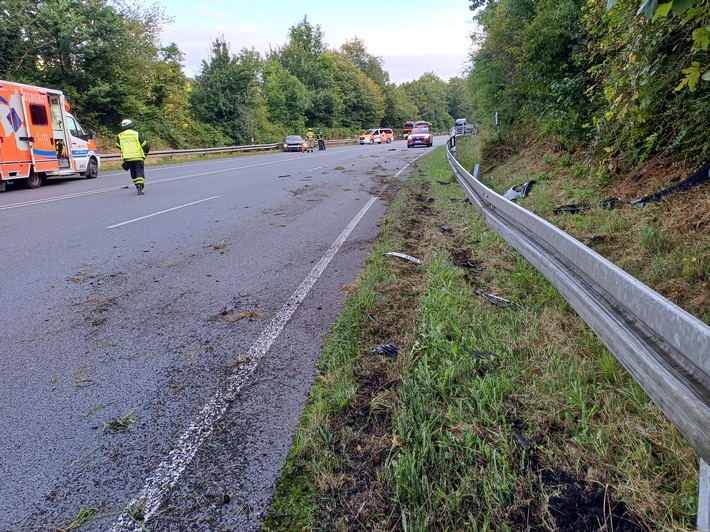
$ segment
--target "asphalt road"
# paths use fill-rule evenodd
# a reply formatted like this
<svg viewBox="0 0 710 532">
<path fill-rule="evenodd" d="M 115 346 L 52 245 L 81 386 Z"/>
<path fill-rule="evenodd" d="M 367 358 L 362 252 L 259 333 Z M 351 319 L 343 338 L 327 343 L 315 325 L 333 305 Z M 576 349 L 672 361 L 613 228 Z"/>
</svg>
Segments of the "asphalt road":
<svg viewBox="0 0 710 532">
<path fill-rule="evenodd" d="M 136 519 L 152 530 L 257 530 L 266 511 L 314 377 L 322 340 L 345 298 L 341 286 L 354 281 L 377 233 L 377 224 L 387 206 L 380 198 L 383 177 L 407 177 L 411 163 L 429 149 L 410 149 L 401 141 L 386 145 L 339 147 L 311 154 L 273 153 L 148 168 L 145 196 L 137 196 L 126 172 L 106 172 L 97 179 L 51 181 L 38 190 L 11 190 L 0 194 L 1 269 L 0 321 L 0 530 L 47 530 L 71 525 L 84 514 L 92 517 L 80 530 L 139 530 Z"/>
</svg>

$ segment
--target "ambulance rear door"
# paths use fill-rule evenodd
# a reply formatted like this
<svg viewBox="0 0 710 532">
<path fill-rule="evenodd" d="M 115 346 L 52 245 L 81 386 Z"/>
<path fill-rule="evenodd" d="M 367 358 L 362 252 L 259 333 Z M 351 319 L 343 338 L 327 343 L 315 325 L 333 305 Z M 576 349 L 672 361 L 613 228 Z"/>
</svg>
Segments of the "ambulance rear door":
<svg viewBox="0 0 710 532">
<path fill-rule="evenodd" d="M 18 129 L 18 120 L 20 120 L 16 113 L 12 108 L 10 102 L 10 96 L 7 90 L 0 88 L 0 121 L 2 125 L 0 128 L 0 173 L 3 180 L 11 179 L 17 176 L 20 169 L 20 165 L 18 148 L 16 142 L 15 134 Z"/>
</svg>

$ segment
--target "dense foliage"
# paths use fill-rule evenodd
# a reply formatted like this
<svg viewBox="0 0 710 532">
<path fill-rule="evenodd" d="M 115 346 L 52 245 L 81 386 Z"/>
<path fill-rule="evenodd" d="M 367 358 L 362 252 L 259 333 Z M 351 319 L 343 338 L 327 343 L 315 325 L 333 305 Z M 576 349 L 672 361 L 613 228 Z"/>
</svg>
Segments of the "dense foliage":
<svg viewBox="0 0 710 532">
<path fill-rule="evenodd" d="M 672 0 L 668 2 L 625 0 L 471 0 L 470 5 L 482 30 L 472 57 L 473 68 L 468 80 L 478 122 L 492 127 L 495 113 L 499 113 L 502 137 L 515 136 L 533 129 L 547 133 L 568 148 L 591 145 L 601 162 L 600 169 L 620 166 L 630 168 L 638 167 L 654 156 L 687 158 L 700 165 L 710 145 L 710 133 L 704 125 L 705 110 L 710 100 L 710 63 L 708 55 L 710 40 L 710 1 Z"/>
<path fill-rule="evenodd" d="M 223 37 L 218 37 L 211 43 L 209 56 L 194 79 L 188 78 L 182 69 L 183 55 L 176 43 L 160 44 L 160 34 L 170 18 L 161 7 L 121 0 L 0 0 L 0 79 L 62 89 L 85 126 L 110 139 L 123 117 L 131 117 L 155 146 L 175 148 L 273 142 L 283 139 L 286 134 L 303 133 L 306 127 L 322 127 L 332 136 L 351 135 L 369 127 L 384 126 L 400 128 L 405 120 L 426 119 L 442 130 L 451 127 L 453 114 L 465 116 L 471 104 L 462 90 L 462 79 L 448 84 L 431 72 L 401 87 L 391 82 L 380 58 L 369 53 L 364 42 L 356 37 L 335 50 L 326 47 L 324 30 L 304 19 L 288 29 L 286 44 L 265 54 L 245 48 L 234 54 Z"/>
</svg>

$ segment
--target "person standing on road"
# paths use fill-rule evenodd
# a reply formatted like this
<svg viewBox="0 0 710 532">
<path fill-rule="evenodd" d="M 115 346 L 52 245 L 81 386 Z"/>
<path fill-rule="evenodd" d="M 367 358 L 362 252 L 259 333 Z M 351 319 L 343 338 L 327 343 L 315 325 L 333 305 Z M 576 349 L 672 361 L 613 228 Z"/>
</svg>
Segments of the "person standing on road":
<svg viewBox="0 0 710 532">
<path fill-rule="evenodd" d="M 307 152 L 311 152 L 312 153 L 314 149 L 315 140 L 315 136 L 311 128 L 308 128 L 307 135 L 306 133 L 307 145 Z"/>
<path fill-rule="evenodd" d="M 134 125 L 133 121 L 129 119 L 124 119 L 121 123 L 121 132 L 117 137 L 116 146 L 121 150 L 122 165 L 123 169 L 130 172 L 133 183 L 136 187 L 138 195 L 144 195 L 143 191 L 145 183 L 144 162 L 146 156 L 149 152 L 150 148 L 148 143 L 139 132 L 133 129 Z"/>
<path fill-rule="evenodd" d="M 325 136 L 321 129 L 322 128 L 317 128 L 316 133 L 316 139 L 318 143 L 318 147 L 319 151 L 325 150 L 326 149 L 325 140 Z"/>
</svg>

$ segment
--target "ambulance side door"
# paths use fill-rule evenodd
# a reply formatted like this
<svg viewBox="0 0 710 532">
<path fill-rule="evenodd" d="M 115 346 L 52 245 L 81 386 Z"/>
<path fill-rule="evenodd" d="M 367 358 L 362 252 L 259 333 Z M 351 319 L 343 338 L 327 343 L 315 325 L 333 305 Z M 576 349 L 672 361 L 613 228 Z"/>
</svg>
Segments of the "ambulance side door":
<svg viewBox="0 0 710 532">
<path fill-rule="evenodd" d="M 71 157 L 74 161 L 74 169 L 78 172 L 82 172 L 86 171 L 89 152 L 89 148 L 86 134 L 72 115 L 67 114 L 66 118 L 68 128 L 71 138 Z"/>
</svg>

